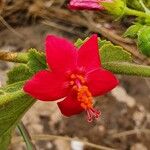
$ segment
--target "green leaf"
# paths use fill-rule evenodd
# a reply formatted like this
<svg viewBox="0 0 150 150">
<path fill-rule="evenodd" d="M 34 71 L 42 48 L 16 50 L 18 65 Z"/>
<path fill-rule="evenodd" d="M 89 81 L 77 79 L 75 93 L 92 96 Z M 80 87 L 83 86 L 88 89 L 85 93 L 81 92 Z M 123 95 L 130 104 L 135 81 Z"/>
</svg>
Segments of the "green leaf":
<svg viewBox="0 0 150 150">
<path fill-rule="evenodd" d="M 9 130 L 5 133 L 7 134 L 4 134 L 4 135 L 0 137 L 0 149 L 5 150 L 9 149 L 8 148 L 9 143 L 10 145 L 11 134 L 11 130 Z"/>
<path fill-rule="evenodd" d="M 78 48 L 80 48 L 81 45 L 86 42 L 89 38 L 88 36 L 87 38 L 86 38 L 83 40 L 79 38 L 80 39 L 77 39 L 76 43 L 75 41 L 75 46 Z"/>
<path fill-rule="evenodd" d="M 122 47 L 113 45 L 110 41 L 105 40 L 101 40 L 99 37 L 98 42 L 99 48 L 101 60 L 103 63 L 106 62 L 131 62 L 132 60 L 131 54 L 124 50 Z M 87 38 L 84 40 L 78 39 L 76 43 L 74 44 L 78 47 L 79 47 L 89 38 Z"/>
<path fill-rule="evenodd" d="M 2 148 L 3 150 L 7 149 L 10 140 L 11 130 L 12 132 L 23 115 L 32 105 L 35 101 L 33 98 L 25 94 L 22 90 L 23 85 L 28 78 L 29 78 L 35 73 L 40 70 L 46 69 L 47 67 L 44 53 L 41 53 L 34 49 L 30 49 L 28 55 L 27 54 L 28 60 L 27 66 L 26 64 L 21 64 L 14 67 L 8 74 L 8 80 L 7 83 L 10 84 L 2 88 L 0 88 L 0 149 Z M 3 141 L 3 145 L 1 144 Z"/>
<path fill-rule="evenodd" d="M 84 42 L 85 44 L 85 40 L 86 41 L 90 38 L 88 37 L 83 40 L 79 38 L 80 39 L 77 39 L 76 43 L 75 41 L 75 46 L 79 48 Z M 99 37 L 98 40 L 98 44 L 100 49 L 103 45 L 107 44 L 111 44 L 111 42 L 106 40 L 101 40 Z"/>
<path fill-rule="evenodd" d="M 125 0 L 127 1 L 127 6 L 128 6 L 135 9 L 139 10 L 143 10 L 143 9 L 139 1 L 140 0 L 131 0 L 133 1 L 129 0 Z"/>
<path fill-rule="evenodd" d="M 33 98 L 27 95 L 21 90 L 24 82 L 17 82 L 19 83 L 11 84 L 5 87 L 0 89 L 2 92 L 3 90 L 3 94 L 0 95 L 0 141 L 3 141 L 3 139 L 7 139 L 7 140 L 4 144 L 3 142 L 3 147 L 7 147 L 8 143 L 9 143 L 11 131 L 15 128 L 17 124 L 23 115 L 32 105 L 35 101 Z"/>
<path fill-rule="evenodd" d="M 131 26 L 126 30 L 126 31 L 123 36 L 126 37 L 132 38 L 136 38 L 139 30 L 144 26 L 140 24 L 136 24 Z"/>
<path fill-rule="evenodd" d="M 101 59 L 102 63 L 111 62 L 131 62 L 132 60 L 131 54 L 127 52 L 124 50 L 122 49 L 124 48 L 117 46 L 112 45 L 114 44 L 106 44 L 102 46 L 100 50 Z"/>
<path fill-rule="evenodd" d="M 9 71 L 7 75 L 8 75 L 8 79 L 7 83 L 10 84 L 20 81 L 24 81 L 28 79 L 35 73 L 40 70 L 46 69 L 47 67 L 45 58 L 45 54 L 37 51 L 38 50 L 32 49 L 30 49 L 28 55 L 28 63 L 26 64 L 21 64 L 17 65 L 10 71 Z"/>
<path fill-rule="evenodd" d="M 31 74 L 28 66 L 24 64 L 20 64 L 22 65 L 18 65 L 14 67 L 11 71 L 9 71 L 7 75 L 8 75 L 8 79 L 7 83 L 10 84 L 17 82 L 26 80 L 30 77 L 31 77 L 32 74 Z"/>
<path fill-rule="evenodd" d="M 74 43 L 75 45 L 75 46 L 79 48 L 84 42 L 83 40 L 79 38 L 80 39 L 76 39 L 78 40 Z"/>
<path fill-rule="evenodd" d="M 143 28 L 139 30 L 138 35 L 138 47 L 141 52 L 145 55 L 149 57 L 150 57 L 150 26 L 144 26 Z"/>
<path fill-rule="evenodd" d="M 4 93 L 2 94 L 14 92 L 22 89 L 22 87 L 25 82 L 26 81 L 22 81 L 18 82 L 11 84 L 8 85 L 3 87 L 2 89 L 1 87 L 1 91 Z M 12 85 L 13 85 L 13 86 L 12 87 Z"/>
<path fill-rule="evenodd" d="M 107 44 L 111 44 L 111 42 L 106 40 L 103 40 L 99 39 L 98 42 L 99 47 L 101 50 L 101 47 Z"/>
<path fill-rule="evenodd" d="M 45 70 L 47 67 L 45 56 L 45 54 L 36 50 L 37 49 L 30 49 L 29 52 L 29 56 L 28 54 L 29 59 L 28 64 L 27 64 L 31 73 L 33 74 L 41 70 Z"/>
<path fill-rule="evenodd" d="M 140 0 L 131 0 L 133 1 L 129 0 L 125 0 L 127 1 L 127 5 L 130 7 L 135 9 L 144 11 L 144 9 L 140 2 Z M 150 8 L 150 1 L 148 0 L 141 0 L 147 8 Z"/>
</svg>

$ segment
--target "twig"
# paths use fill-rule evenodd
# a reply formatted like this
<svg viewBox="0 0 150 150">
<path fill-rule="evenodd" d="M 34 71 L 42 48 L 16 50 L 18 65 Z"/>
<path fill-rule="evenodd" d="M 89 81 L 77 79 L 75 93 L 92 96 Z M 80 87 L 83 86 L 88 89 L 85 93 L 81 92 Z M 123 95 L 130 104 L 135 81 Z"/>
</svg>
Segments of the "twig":
<svg viewBox="0 0 150 150">
<path fill-rule="evenodd" d="M 16 35 L 22 39 L 24 39 L 24 37 L 14 29 L 6 22 L 2 16 L 0 16 L 0 20 L 2 23 L 4 25 L 12 32 Z"/>
<path fill-rule="evenodd" d="M 150 80 L 146 79 L 145 80 L 145 81 L 149 89 L 150 89 Z"/>
<path fill-rule="evenodd" d="M 145 77 L 145 81 L 148 88 L 150 91 L 150 80 L 146 78 Z M 148 96 L 150 100 L 150 93 Z"/>
<path fill-rule="evenodd" d="M 131 135 L 141 133 L 150 134 L 150 129 L 133 129 L 135 130 L 124 131 L 126 132 L 117 133 L 112 135 L 113 138 L 119 138 Z"/>
<path fill-rule="evenodd" d="M 48 21 L 42 21 L 42 23 L 48 26 L 50 26 L 54 28 L 56 28 L 63 31 L 73 34 L 77 36 L 79 36 L 79 35 L 83 37 L 88 36 L 84 33 L 81 33 L 77 31 L 73 31 L 72 28 L 66 27 L 59 25 L 56 23 Z"/>
<path fill-rule="evenodd" d="M 89 13 L 85 12 L 87 13 L 83 12 L 82 13 L 90 24 L 92 23 L 93 24 L 94 22 L 96 27 L 97 25 L 95 24 L 99 24 L 98 25 L 100 28 L 100 33 L 102 30 L 102 34 L 103 32 L 106 37 L 108 33 L 109 36 L 107 37 L 110 37 L 118 41 L 129 44 L 135 44 L 135 41 L 129 38 L 124 38 L 117 34 L 112 31 L 106 28 L 101 24 L 100 23 L 95 23 L 93 19 L 93 15 L 92 17 Z M 91 26 L 92 25 L 89 25 L 89 30 Z M 110 31 L 108 32 L 107 33 L 108 30 Z M 93 30 L 92 28 L 91 30 Z"/>
<path fill-rule="evenodd" d="M 98 23 L 93 22 L 89 22 L 89 21 L 85 19 L 80 17 L 81 16 L 69 14 L 68 11 L 64 10 L 56 10 L 53 8 L 49 9 L 51 10 L 46 10 L 50 12 L 46 14 L 45 12 L 45 15 L 48 15 L 45 18 L 49 18 L 62 20 L 66 22 L 67 21 L 71 23 L 71 24 L 75 24 L 77 25 L 86 27 L 91 31 L 95 32 L 100 33 L 109 40 L 116 44 L 121 46 L 132 54 L 133 54 L 134 57 L 143 64 L 150 64 L 150 59 L 148 59 L 143 55 L 139 54 L 135 45 L 136 44 L 133 44 L 125 43 L 118 39 L 117 35 L 113 32 L 111 30 L 107 29 L 100 24 Z M 40 16 L 43 18 L 45 17 L 44 16 Z"/>
<path fill-rule="evenodd" d="M 87 142 L 88 141 L 79 140 L 81 139 L 67 137 L 52 135 L 46 135 L 43 134 L 39 135 L 35 135 L 31 136 L 32 140 L 36 141 L 38 140 L 42 141 L 49 140 L 53 140 L 58 139 L 68 141 L 70 142 L 74 140 L 77 141 L 81 142 L 85 145 L 90 147 L 102 150 L 116 150 L 116 149 L 103 146 Z M 12 144 L 16 144 L 21 142 L 23 141 L 21 137 L 16 137 L 12 139 Z"/>
</svg>

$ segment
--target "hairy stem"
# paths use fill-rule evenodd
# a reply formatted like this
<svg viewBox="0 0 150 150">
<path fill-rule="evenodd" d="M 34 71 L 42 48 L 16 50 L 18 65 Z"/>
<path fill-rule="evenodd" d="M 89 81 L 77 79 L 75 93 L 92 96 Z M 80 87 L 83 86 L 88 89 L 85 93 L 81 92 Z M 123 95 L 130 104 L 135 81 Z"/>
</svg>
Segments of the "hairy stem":
<svg viewBox="0 0 150 150">
<path fill-rule="evenodd" d="M 150 20 L 150 14 L 140 11 L 131 9 L 126 7 L 125 10 L 125 14 L 127 15 L 131 15 L 139 17 L 145 18 Z"/>
<path fill-rule="evenodd" d="M 21 52 L 21 53 L 12 52 L 8 52 L 0 51 L 0 60 L 12 62 L 23 63 L 27 63 L 28 59 L 28 54 L 26 53 Z"/>
<path fill-rule="evenodd" d="M 109 70 L 114 73 L 117 74 L 132 75 L 144 77 L 150 77 L 150 66 L 139 65 L 128 63 L 112 62 L 107 62 L 109 63 L 104 63 L 102 64 L 105 69 Z"/>
</svg>

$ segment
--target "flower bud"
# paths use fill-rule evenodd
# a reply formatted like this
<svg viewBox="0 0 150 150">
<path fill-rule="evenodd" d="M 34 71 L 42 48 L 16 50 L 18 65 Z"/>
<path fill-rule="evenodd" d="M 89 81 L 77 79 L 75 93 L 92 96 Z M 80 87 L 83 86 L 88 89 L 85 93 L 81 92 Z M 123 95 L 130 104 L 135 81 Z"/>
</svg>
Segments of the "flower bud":
<svg viewBox="0 0 150 150">
<path fill-rule="evenodd" d="M 112 0 L 108 2 L 104 1 L 106 2 L 101 2 L 101 5 L 104 6 L 105 9 L 111 14 L 117 17 L 119 17 L 123 15 L 124 15 L 125 10 L 126 6 L 126 2 L 125 4 L 124 0 Z"/>
</svg>

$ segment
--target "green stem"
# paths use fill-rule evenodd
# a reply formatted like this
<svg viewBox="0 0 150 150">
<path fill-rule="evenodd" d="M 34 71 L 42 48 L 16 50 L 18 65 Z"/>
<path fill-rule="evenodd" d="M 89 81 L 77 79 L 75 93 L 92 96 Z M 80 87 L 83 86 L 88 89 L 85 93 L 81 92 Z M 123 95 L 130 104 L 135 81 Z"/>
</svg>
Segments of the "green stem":
<svg viewBox="0 0 150 150">
<path fill-rule="evenodd" d="M 114 73 L 116 74 L 131 75 L 139 76 L 144 77 L 150 77 L 150 66 L 139 65 L 128 63 L 111 62 L 110 62 L 108 63 L 104 63 L 102 64 L 105 69 L 109 70 Z"/>
<path fill-rule="evenodd" d="M 24 140 L 26 144 L 27 150 L 31 150 L 35 149 L 35 148 L 32 142 L 31 143 L 31 138 L 28 132 L 22 122 L 18 123 L 17 127 Z"/>
<path fill-rule="evenodd" d="M 150 14 L 148 14 L 144 12 L 136 10 L 131 9 L 127 7 L 126 6 L 125 10 L 124 10 L 126 15 L 131 15 L 144 18 L 150 19 Z"/>
<path fill-rule="evenodd" d="M 12 62 L 23 63 L 27 63 L 28 61 L 28 54 L 27 53 L 19 52 L 21 53 L 12 52 L 8 52 L 0 51 L 0 60 L 2 60 Z"/>
</svg>

